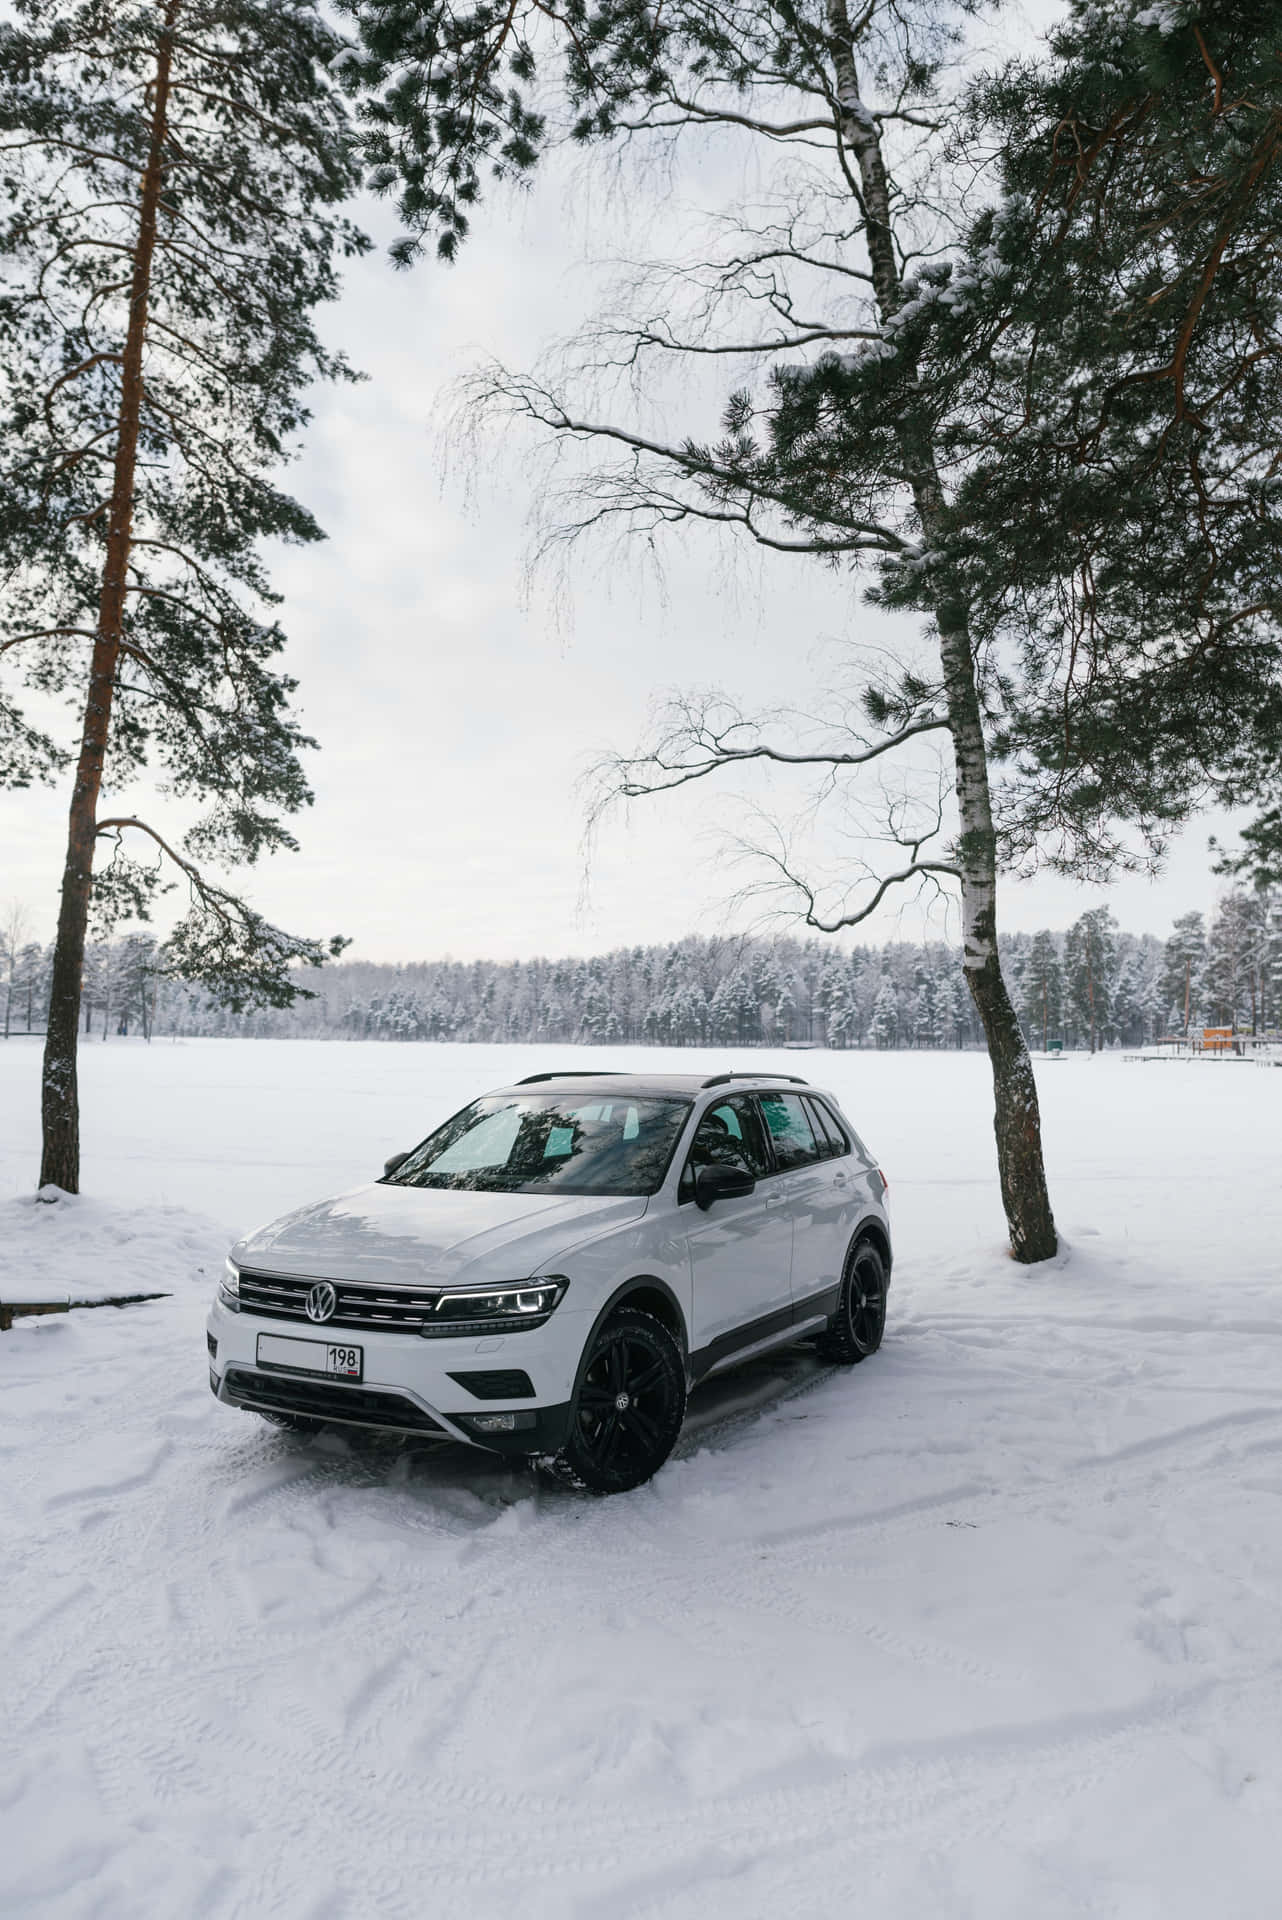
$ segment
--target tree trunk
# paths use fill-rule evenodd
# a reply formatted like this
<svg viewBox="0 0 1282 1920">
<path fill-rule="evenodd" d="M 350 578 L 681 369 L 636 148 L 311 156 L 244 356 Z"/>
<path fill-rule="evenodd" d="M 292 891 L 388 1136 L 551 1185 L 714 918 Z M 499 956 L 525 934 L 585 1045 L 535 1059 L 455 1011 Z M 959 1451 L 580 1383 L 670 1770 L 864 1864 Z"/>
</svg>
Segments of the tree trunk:
<svg viewBox="0 0 1282 1920">
<path fill-rule="evenodd" d="M 1001 1191 L 1015 1259 L 1028 1264 L 1052 1257 L 1058 1248 L 1045 1176 L 1038 1101 L 1031 1058 L 1000 968 L 996 928 L 996 849 L 984 737 L 965 607 L 951 601 L 943 581 L 935 611 L 954 754 L 960 825 L 959 845 L 965 977 L 984 1030 L 993 1073 L 995 1106 L 994 1120 Z M 826 0 L 842 138 L 858 166 L 873 286 L 883 323 L 899 311 L 903 295 L 880 127 L 861 99 L 847 0 Z M 901 420 L 898 435 L 920 522 L 927 539 L 942 520 L 946 504 L 928 421 L 910 416 Z"/>
<path fill-rule="evenodd" d="M 121 395 L 103 574 L 79 757 L 69 813 L 67 849 L 53 962 L 42 1080 L 43 1147 L 39 1186 L 79 1192 L 79 1129 L 77 1037 L 99 797 L 123 625 L 132 527 L 136 458 L 142 395 L 142 367 L 158 208 L 162 188 L 174 22 L 180 0 L 168 0 L 152 84 L 148 156 L 140 190 L 139 220 L 131 273 L 129 316 L 122 364 Z"/>
<path fill-rule="evenodd" d="M 1044 1171 L 1038 1098 L 1031 1059 L 1001 971 L 996 926 L 996 845 L 981 716 L 967 628 L 954 610 L 943 609 L 940 618 L 940 645 L 955 758 L 960 825 L 959 846 L 965 978 L 983 1027 L 993 1073 L 995 1130 L 1000 1187 L 1015 1259 L 1029 1264 L 1052 1257 L 1057 1249 L 1057 1238 Z"/>
</svg>

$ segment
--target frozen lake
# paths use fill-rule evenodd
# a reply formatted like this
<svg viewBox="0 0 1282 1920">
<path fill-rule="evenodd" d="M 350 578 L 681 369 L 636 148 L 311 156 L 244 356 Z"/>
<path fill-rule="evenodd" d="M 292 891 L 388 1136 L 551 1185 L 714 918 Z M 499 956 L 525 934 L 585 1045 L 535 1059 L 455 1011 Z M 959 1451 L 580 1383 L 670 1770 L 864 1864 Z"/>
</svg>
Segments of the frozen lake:
<svg viewBox="0 0 1282 1920">
<path fill-rule="evenodd" d="M 598 1913 L 669 1920 L 865 1920 L 1276 1919 L 1282 1798 L 1282 1671 L 1276 1627 L 1282 1560 L 1282 1075 L 1228 1062 L 1128 1065 L 1114 1055 L 1039 1066 L 1050 1178 L 1067 1252 L 1052 1268 L 1021 1272 L 1004 1255 L 986 1061 L 978 1055 L 782 1053 L 206 1041 L 87 1044 L 82 1054 L 85 1197 L 36 1208 L 38 1042 L 0 1045 L 0 1282 L 20 1275 L 81 1291 L 169 1289 L 171 1300 L 21 1325 L 0 1340 L 6 1654 L 0 1685 L 0 1913 L 120 1920 L 155 1914 L 234 1919 L 579 1920 Z M 650 1487 L 607 1503 L 580 1499 L 474 1454 L 290 1440 L 212 1401 L 204 1383 L 202 1312 L 226 1243 L 245 1226 L 366 1178 L 478 1090 L 551 1066 L 775 1066 L 834 1089 L 888 1172 L 898 1255 L 884 1350 L 848 1375 L 790 1356 L 701 1398 L 678 1455 Z"/>
</svg>

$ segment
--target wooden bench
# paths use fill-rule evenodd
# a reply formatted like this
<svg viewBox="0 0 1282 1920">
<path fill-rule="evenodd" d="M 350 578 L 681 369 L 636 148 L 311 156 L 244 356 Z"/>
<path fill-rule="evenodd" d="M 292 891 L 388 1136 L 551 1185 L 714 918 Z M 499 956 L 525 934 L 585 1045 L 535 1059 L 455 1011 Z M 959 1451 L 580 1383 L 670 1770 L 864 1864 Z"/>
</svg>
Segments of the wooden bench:
<svg viewBox="0 0 1282 1920">
<path fill-rule="evenodd" d="M 70 1311 L 70 1299 L 37 1301 L 0 1299 L 0 1331 L 11 1330 L 14 1318 L 21 1315 L 42 1315 Z"/>
<path fill-rule="evenodd" d="M 11 1330 L 15 1317 L 44 1315 L 67 1312 L 73 1308 L 82 1309 L 105 1307 L 122 1307 L 151 1300 L 172 1297 L 166 1292 L 149 1292 L 93 1299 L 72 1299 L 68 1297 L 52 1300 L 23 1300 L 0 1297 L 0 1331 Z"/>
</svg>

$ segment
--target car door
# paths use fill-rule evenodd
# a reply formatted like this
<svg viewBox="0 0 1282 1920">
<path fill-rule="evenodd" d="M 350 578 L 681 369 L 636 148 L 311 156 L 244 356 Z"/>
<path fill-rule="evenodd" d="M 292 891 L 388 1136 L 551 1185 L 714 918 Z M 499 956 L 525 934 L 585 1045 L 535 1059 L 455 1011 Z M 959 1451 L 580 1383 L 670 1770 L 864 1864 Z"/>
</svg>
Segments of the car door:
<svg viewBox="0 0 1282 1920">
<path fill-rule="evenodd" d="M 714 1103 L 699 1120 L 678 1188 L 678 1201 L 689 1253 L 693 1308 L 692 1360 L 697 1375 L 753 1342 L 787 1326 L 791 1317 L 792 1220 L 775 1180 L 766 1177 L 772 1168 L 758 1111 L 749 1095 L 733 1095 Z M 694 1176 L 700 1164 L 743 1163 L 759 1182 L 750 1195 L 718 1200 L 704 1213 L 694 1202 Z"/>
<path fill-rule="evenodd" d="M 847 1223 L 852 1216 L 849 1176 L 835 1156 L 828 1132 L 805 1096 L 792 1093 L 763 1092 L 757 1096 L 778 1171 L 769 1184 L 781 1190 L 783 1211 L 792 1224 L 791 1298 L 797 1322 L 823 1317 L 834 1311 L 848 1242 Z"/>
</svg>

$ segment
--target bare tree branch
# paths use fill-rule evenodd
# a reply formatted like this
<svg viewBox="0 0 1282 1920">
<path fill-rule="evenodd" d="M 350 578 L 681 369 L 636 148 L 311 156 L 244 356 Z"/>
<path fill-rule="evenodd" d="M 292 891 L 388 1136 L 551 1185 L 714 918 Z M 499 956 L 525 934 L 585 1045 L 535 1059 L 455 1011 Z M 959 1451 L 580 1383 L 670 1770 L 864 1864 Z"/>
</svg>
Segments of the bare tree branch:
<svg viewBox="0 0 1282 1920">
<path fill-rule="evenodd" d="M 740 748 L 727 743 L 729 734 L 755 723 L 740 719 L 719 731 L 700 723 L 668 737 L 643 756 L 611 758 L 604 767 L 619 777 L 616 791 L 621 798 L 639 798 L 674 789 L 730 766 L 759 761 L 802 767 L 826 766 L 835 769 L 869 765 L 919 735 L 948 731 L 947 718 L 931 715 L 859 750 L 848 752 L 833 750 L 794 752 L 765 743 Z M 704 757 L 693 762 L 670 759 L 667 754 L 684 742 Z M 648 781 L 634 776 L 633 769 L 654 767 L 656 777 Z"/>
</svg>

